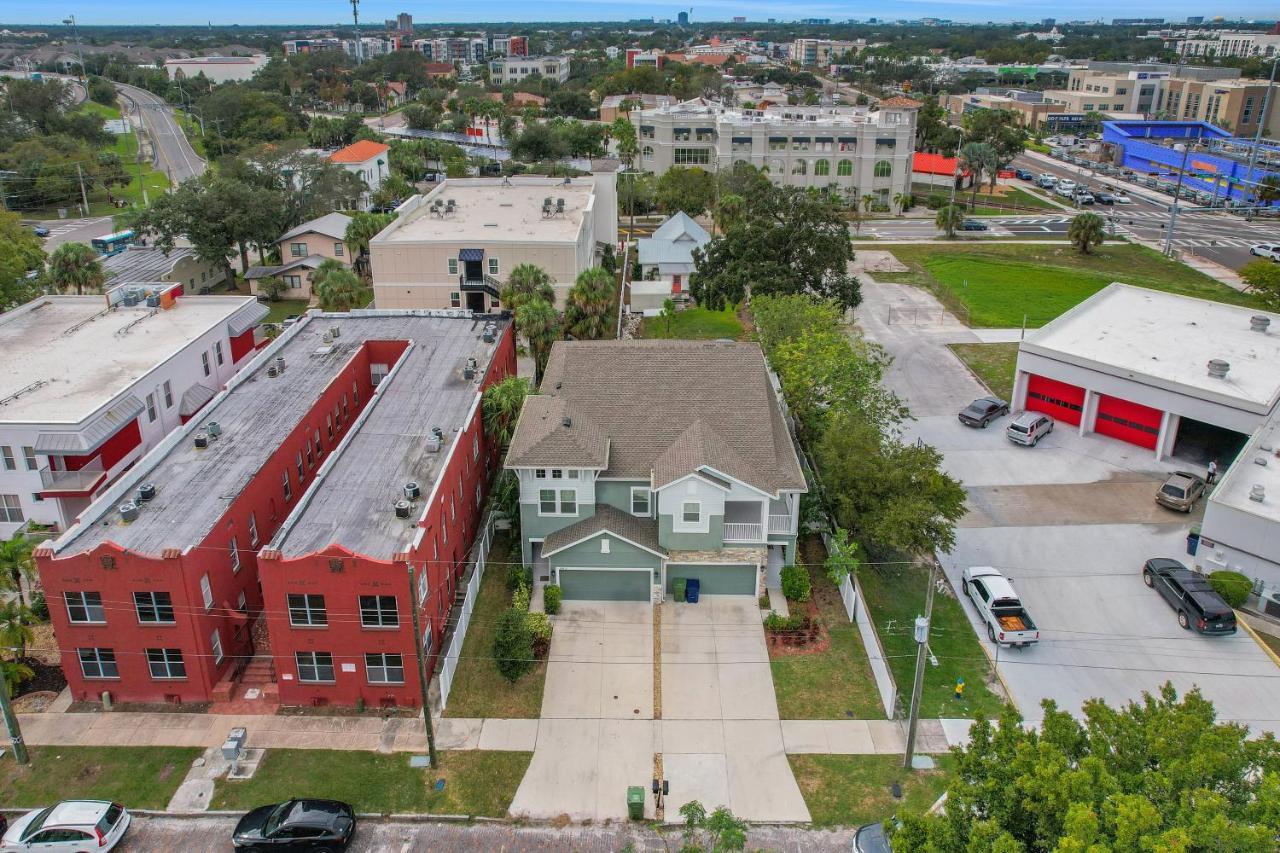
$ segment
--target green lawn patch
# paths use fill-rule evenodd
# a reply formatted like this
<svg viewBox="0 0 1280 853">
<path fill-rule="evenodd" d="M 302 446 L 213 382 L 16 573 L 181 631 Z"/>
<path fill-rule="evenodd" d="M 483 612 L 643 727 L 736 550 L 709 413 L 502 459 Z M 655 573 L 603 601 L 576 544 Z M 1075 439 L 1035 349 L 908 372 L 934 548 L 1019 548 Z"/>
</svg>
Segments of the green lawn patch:
<svg viewBox="0 0 1280 853">
<path fill-rule="evenodd" d="M 988 388 L 995 395 L 1005 400 L 1010 400 L 1012 394 L 1014 377 L 1019 346 L 1015 343 L 998 343 L 980 344 L 949 344 L 952 350 Z"/>
<path fill-rule="evenodd" d="M 839 755 L 804 754 L 787 756 L 815 826 L 857 826 L 881 821 L 893 815 L 918 814 L 927 811 L 946 789 L 955 761 L 950 755 L 934 756 L 939 765 L 933 770 L 904 770 L 902 755 Z M 890 787 L 895 781 L 900 784 L 903 796 L 901 800 L 893 798 Z"/>
<path fill-rule="evenodd" d="M 8 751 L 0 761 L 0 802 L 7 808 L 32 808 L 45 806 L 62 799 L 84 798 L 116 801 L 130 808 L 164 809 L 183 780 L 191 764 L 203 751 L 197 747 L 160 747 L 40 746 L 29 748 L 31 763 L 26 766 L 17 765 Z"/>
<path fill-rule="evenodd" d="M 112 120 L 119 120 L 122 116 L 121 110 L 115 105 L 105 105 L 92 101 L 87 101 L 80 105 L 79 110 L 83 112 L 95 114 L 101 116 L 105 121 Z"/>
<path fill-rule="evenodd" d="M 282 299 L 272 302 L 266 302 L 269 312 L 262 322 L 267 323 L 280 323 L 290 315 L 299 315 L 305 313 L 309 306 L 308 300 L 302 299 Z"/>
<path fill-rule="evenodd" d="M 838 588 L 828 578 L 822 564 L 826 556 L 820 540 L 815 537 L 802 541 L 799 560 L 808 565 L 813 598 L 820 619 L 830 635 L 830 648 L 821 652 L 775 656 L 778 651 L 771 648 L 771 670 L 781 719 L 872 719 L 885 717 L 863 643 L 856 625 L 849 621 L 841 601 Z M 803 605 L 792 605 L 793 614 Z"/>
<path fill-rule="evenodd" d="M 1199 272 L 1139 245 L 1107 243 L 1085 256 L 1064 241 L 1060 244 L 1022 244 L 906 245 L 894 249 L 894 255 L 909 268 L 905 273 L 877 274 L 877 278 L 917 285 L 932 291 L 949 308 L 974 327 L 1007 328 L 1021 326 L 1025 318 L 1028 327 L 1040 327 L 1115 281 L 1184 295 L 1251 307 L 1262 307 L 1256 297 L 1238 292 Z"/>
<path fill-rule="evenodd" d="M 358 812 L 455 814 L 494 817 L 504 817 L 533 753 L 476 750 L 439 752 L 440 766 L 436 769 L 410 767 L 408 753 L 385 754 L 361 751 L 269 749 L 253 779 L 238 781 L 219 779 L 210 808 L 217 810 L 243 810 L 296 797 L 331 798 L 349 803 Z M 436 781 L 445 780 L 443 790 L 435 790 Z"/>
<path fill-rule="evenodd" d="M 647 317 L 642 320 L 638 336 L 642 338 L 690 339 L 717 339 L 721 338 L 736 339 L 744 332 L 733 308 L 718 311 L 697 307 L 676 312 L 669 322 L 665 317 Z"/>
<path fill-rule="evenodd" d="M 1017 187 L 1014 187 L 993 195 L 980 191 L 976 200 L 976 210 L 971 212 L 971 215 L 1007 215 L 1016 214 L 1028 208 L 1039 210 L 1051 210 L 1059 213 L 1061 209 L 1053 205 L 1043 197 Z M 963 204 L 967 212 L 970 199 L 969 193 L 957 191 L 957 204 Z"/>
<path fill-rule="evenodd" d="M 496 535 L 487 561 L 489 565 L 483 578 L 452 684 L 444 716 L 463 718 L 539 718 L 546 673 L 546 662 L 540 662 L 513 685 L 499 673 L 492 656 L 495 632 L 501 615 L 511 606 L 511 595 L 506 586 L 506 564 L 521 560 L 518 545 L 507 532 Z"/>
<path fill-rule="evenodd" d="M 980 712 L 993 719 L 998 714 L 1004 702 L 985 685 L 993 678 L 992 666 L 964 612 L 962 603 L 949 595 L 936 594 L 928 646 L 939 663 L 935 667 L 926 659 L 920 714 L 921 718 L 969 718 Z M 904 711 L 909 705 L 917 648 L 912 629 L 916 617 L 924 613 L 928 572 L 923 566 L 913 565 L 867 565 L 860 571 L 859 580 L 897 686 Z M 962 700 L 955 699 L 954 690 L 958 676 L 966 683 Z"/>
</svg>

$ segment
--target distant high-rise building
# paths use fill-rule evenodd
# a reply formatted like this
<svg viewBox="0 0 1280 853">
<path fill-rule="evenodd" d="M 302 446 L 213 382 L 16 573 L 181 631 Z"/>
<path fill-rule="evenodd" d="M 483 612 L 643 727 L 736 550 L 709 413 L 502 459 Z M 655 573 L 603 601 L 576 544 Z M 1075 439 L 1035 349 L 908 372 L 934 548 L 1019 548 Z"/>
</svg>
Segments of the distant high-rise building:
<svg viewBox="0 0 1280 853">
<path fill-rule="evenodd" d="M 689 22 L 689 13 L 685 11 L 678 12 L 677 21 L 680 26 L 688 26 Z"/>
<path fill-rule="evenodd" d="M 1188 16 L 1186 19 L 1186 23 L 1196 25 L 1203 24 L 1204 20 L 1204 16 Z"/>
<path fill-rule="evenodd" d="M 407 37 L 411 37 L 413 30 L 413 21 L 411 13 L 402 12 L 397 15 L 396 19 L 387 19 L 385 25 L 387 31 L 397 33 Z"/>
<path fill-rule="evenodd" d="M 1054 27 L 1056 24 L 1056 18 L 1042 18 L 1040 23 L 1042 28 L 1047 29 Z"/>
</svg>

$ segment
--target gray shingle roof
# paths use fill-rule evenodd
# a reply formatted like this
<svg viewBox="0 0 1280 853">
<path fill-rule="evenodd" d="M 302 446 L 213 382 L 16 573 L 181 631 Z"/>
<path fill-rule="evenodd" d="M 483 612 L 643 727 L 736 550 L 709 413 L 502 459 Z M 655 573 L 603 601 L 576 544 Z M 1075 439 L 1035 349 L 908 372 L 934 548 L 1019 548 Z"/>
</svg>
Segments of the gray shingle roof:
<svg viewBox="0 0 1280 853">
<path fill-rule="evenodd" d="M 706 466 L 772 494 L 781 489 L 805 489 L 805 481 L 770 382 L 762 351 L 756 343 L 630 340 L 626 341 L 558 342 L 553 348 L 539 394 L 527 399 L 506 460 L 509 467 L 606 467 L 601 476 L 651 480 L 657 488 Z"/>
<path fill-rule="evenodd" d="M 281 235 L 275 242 L 278 244 L 289 240 L 300 235 L 312 232 L 328 236 L 338 241 L 344 241 L 346 229 L 351 220 L 347 215 L 337 212 L 333 212 L 301 224 Z"/>
<path fill-rule="evenodd" d="M 658 525 L 654 519 L 634 516 L 607 504 L 596 504 L 594 515 L 547 535 L 544 540 L 542 552 L 544 556 L 600 533 L 607 532 L 647 549 L 665 555 L 666 551 L 659 543 Z"/>
</svg>

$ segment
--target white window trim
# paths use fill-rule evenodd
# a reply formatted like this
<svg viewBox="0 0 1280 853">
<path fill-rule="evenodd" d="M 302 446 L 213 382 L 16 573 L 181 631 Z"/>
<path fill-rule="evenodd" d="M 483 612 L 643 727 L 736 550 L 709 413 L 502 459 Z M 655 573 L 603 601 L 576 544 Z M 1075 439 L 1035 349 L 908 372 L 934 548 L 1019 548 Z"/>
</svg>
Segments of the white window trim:
<svg viewBox="0 0 1280 853">
<path fill-rule="evenodd" d="M 213 605 L 213 595 L 209 576 L 206 572 L 201 578 L 200 583 L 203 604 L 206 611 L 210 610 Z"/>
<path fill-rule="evenodd" d="M 648 518 L 652 517 L 653 497 L 653 491 L 647 487 L 633 487 L 630 488 L 630 500 L 629 509 L 631 514 L 640 517 Z M 646 511 L 642 513 L 636 513 L 635 504 L 637 493 L 641 493 L 645 495 L 646 499 Z"/>
<path fill-rule="evenodd" d="M 211 647 L 213 655 L 214 664 L 219 664 L 223 661 L 224 655 L 219 630 L 216 626 L 211 635 Z"/>
<path fill-rule="evenodd" d="M 709 517 L 701 500 L 693 499 L 682 499 L 673 518 L 673 532 L 709 533 Z M 684 519 L 685 509 L 689 505 L 697 505 L 699 517 L 698 522 L 689 522 Z"/>
</svg>

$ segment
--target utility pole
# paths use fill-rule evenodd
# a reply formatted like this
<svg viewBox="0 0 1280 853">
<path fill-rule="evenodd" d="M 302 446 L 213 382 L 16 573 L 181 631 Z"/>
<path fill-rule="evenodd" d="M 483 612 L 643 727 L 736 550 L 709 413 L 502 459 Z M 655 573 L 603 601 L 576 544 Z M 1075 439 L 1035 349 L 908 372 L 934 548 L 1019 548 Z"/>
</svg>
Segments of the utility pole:
<svg viewBox="0 0 1280 853">
<path fill-rule="evenodd" d="M 914 632 L 918 647 L 908 727 L 904 765 L 906 769 L 912 769 L 912 763 L 923 683 L 925 660 L 935 589 L 936 566 L 930 565 L 925 611 L 924 617 L 917 617 L 915 621 Z"/>
<path fill-rule="evenodd" d="M 359 0 L 350 0 L 352 6 L 355 31 L 355 60 L 357 65 L 361 64 L 362 60 L 362 49 L 361 38 L 358 20 L 358 12 Z"/>
<path fill-rule="evenodd" d="M 80 164 L 77 164 L 77 170 L 83 205 L 83 215 L 87 218 L 89 215 L 89 205 L 87 199 L 87 194 L 84 182 L 82 168 Z"/>
<path fill-rule="evenodd" d="M 1163 250 L 1163 254 L 1167 256 L 1171 253 L 1176 221 L 1179 210 L 1180 193 L 1187 165 L 1187 161 L 1191 148 L 1190 136 L 1184 146 L 1183 156 L 1175 189 L 1173 204 L 1170 210 L 1170 219 Z"/>
<path fill-rule="evenodd" d="M 7 683 L 0 677 L 0 712 L 3 716 L 9 734 L 15 760 L 20 764 L 25 765 L 31 763 L 20 729 L 18 721 L 11 707 Z"/>
<path fill-rule="evenodd" d="M 429 760 L 431 768 L 438 768 L 438 760 L 429 702 L 425 662 L 422 639 L 420 629 L 419 610 L 420 604 L 418 600 L 416 571 L 412 562 L 407 562 L 409 582 L 409 601 L 411 606 L 413 635 L 418 667 L 418 676 L 424 723 L 428 742 Z"/>
<path fill-rule="evenodd" d="M 1255 166 L 1263 128 L 1267 125 L 1268 114 L 1270 105 L 1272 89 L 1275 81 L 1277 66 L 1280 62 L 1280 57 L 1274 57 L 1272 63 L 1272 67 L 1267 89 L 1264 94 L 1264 99 L 1258 121 L 1253 144 L 1245 176 L 1246 181 L 1254 181 L 1252 173 Z"/>
<path fill-rule="evenodd" d="M 81 43 L 78 34 L 78 29 L 75 16 L 72 15 L 62 21 L 63 25 L 68 25 L 72 26 L 74 39 L 76 43 L 80 67 L 78 78 L 84 80 L 86 76 L 86 70 L 84 64 Z"/>
</svg>

